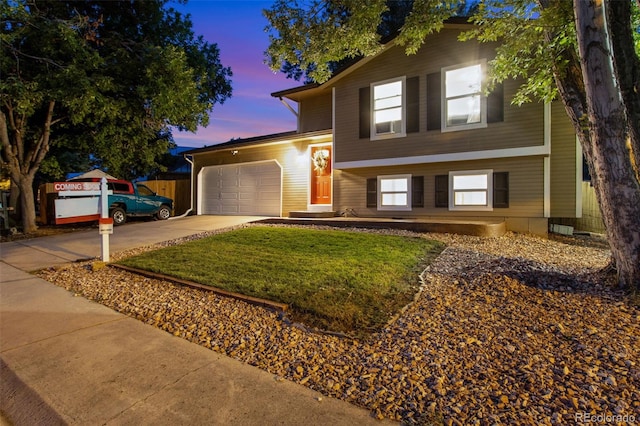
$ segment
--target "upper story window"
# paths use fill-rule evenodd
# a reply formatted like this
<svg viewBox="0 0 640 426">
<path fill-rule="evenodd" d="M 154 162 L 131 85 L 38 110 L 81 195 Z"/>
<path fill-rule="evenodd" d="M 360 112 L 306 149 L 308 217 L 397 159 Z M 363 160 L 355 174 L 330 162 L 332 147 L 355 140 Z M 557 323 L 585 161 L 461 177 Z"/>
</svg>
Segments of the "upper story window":
<svg viewBox="0 0 640 426">
<path fill-rule="evenodd" d="M 453 131 L 487 127 L 487 100 L 483 93 L 483 83 L 486 67 L 486 60 L 477 62 L 445 68 L 441 70 L 442 76 L 442 131 Z"/>
<path fill-rule="evenodd" d="M 375 83 L 371 85 L 371 118 L 371 139 L 379 139 L 392 138 L 406 136 L 405 118 L 406 98 L 406 93 L 405 84 L 406 80 L 403 76 L 402 78 Z"/>
</svg>

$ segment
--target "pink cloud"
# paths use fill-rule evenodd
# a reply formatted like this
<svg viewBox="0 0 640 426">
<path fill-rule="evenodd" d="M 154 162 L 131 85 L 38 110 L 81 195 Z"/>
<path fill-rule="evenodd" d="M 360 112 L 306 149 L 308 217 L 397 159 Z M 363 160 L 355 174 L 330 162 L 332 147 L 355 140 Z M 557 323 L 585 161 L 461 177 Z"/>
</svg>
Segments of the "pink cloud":
<svg viewBox="0 0 640 426">
<path fill-rule="evenodd" d="M 173 133 L 178 145 L 198 147 L 227 141 L 232 138 L 258 136 L 296 129 L 296 117 L 276 99 L 271 97 L 270 93 L 301 85 L 301 83 L 287 78 L 281 73 L 274 74 L 264 62 L 264 52 L 268 46 L 268 35 L 263 31 L 268 22 L 262 15 L 262 9 L 270 7 L 271 1 L 190 1 L 186 6 L 172 5 L 179 11 L 192 14 L 193 27 L 196 35 L 202 35 L 208 42 L 218 44 L 222 66 L 231 67 L 233 73 L 232 82 L 233 95 L 222 104 L 214 107 L 209 126 L 198 130 L 195 134 L 178 132 Z"/>
</svg>

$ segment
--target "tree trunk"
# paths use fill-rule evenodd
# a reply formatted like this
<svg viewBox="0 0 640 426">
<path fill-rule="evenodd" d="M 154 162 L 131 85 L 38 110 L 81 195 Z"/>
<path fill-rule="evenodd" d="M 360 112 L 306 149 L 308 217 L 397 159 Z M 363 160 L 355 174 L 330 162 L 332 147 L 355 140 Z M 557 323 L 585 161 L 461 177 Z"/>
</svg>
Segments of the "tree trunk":
<svg viewBox="0 0 640 426">
<path fill-rule="evenodd" d="M 35 209 L 35 200 L 33 188 L 34 177 L 27 175 L 27 176 L 23 176 L 15 183 L 20 191 L 20 205 L 22 213 L 22 217 L 23 231 L 25 234 L 35 232 L 37 229 Z"/>
<path fill-rule="evenodd" d="M 625 108 L 630 138 L 630 147 L 637 179 L 640 179 L 640 60 L 635 52 L 631 26 L 631 1 L 613 1 L 609 0 L 605 4 L 608 28 L 610 34 L 614 68 Z"/>
<path fill-rule="evenodd" d="M 33 186 L 35 175 L 48 151 L 54 112 L 56 102 L 52 100 L 45 105 L 45 115 L 42 127 L 42 134 L 35 137 L 31 144 L 24 140 L 25 128 L 24 119 L 16 118 L 15 109 L 11 104 L 7 104 L 7 114 L 0 109 L 0 140 L 5 160 L 8 164 L 12 182 L 18 187 L 23 230 L 26 234 L 37 230 L 35 208 L 35 202 Z"/>
<path fill-rule="evenodd" d="M 618 283 L 622 286 L 640 290 L 640 187 L 632 164 L 631 155 L 626 145 L 629 134 L 623 103 L 615 83 L 611 54 L 609 48 L 602 7 L 594 0 L 574 0 L 574 9 L 581 67 L 585 87 L 589 138 L 581 142 L 589 144 L 594 175 L 594 186 L 618 275 Z M 584 132 L 579 131 L 580 139 L 585 139 Z"/>
<path fill-rule="evenodd" d="M 11 185 L 9 206 L 14 208 L 12 215 L 14 222 L 19 222 L 21 219 L 20 193 L 20 191 L 16 184 Z"/>
</svg>

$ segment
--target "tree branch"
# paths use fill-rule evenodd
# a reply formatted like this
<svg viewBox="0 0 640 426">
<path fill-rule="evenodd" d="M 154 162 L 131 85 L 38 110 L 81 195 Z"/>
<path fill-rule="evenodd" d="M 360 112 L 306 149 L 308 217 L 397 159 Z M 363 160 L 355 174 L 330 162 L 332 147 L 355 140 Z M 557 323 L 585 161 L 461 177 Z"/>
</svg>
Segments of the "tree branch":
<svg viewBox="0 0 640 426">
<path fill-rule="evenodd" d="M 23 165 L 25 174 L 35 174 L 39 166 L 40 165 L 49 149 L 49 143 L 51 127 L 55 105 L 56 101 L 50 100 L 48 106 L 46 116 L 43 125 L 42 135 L 38 138 L 24 160 Z"/>
<path fill-rule="evenodd" d="M 5 160 L 9 164 L 9 168 L 11 177 L 14 181 L 17 181 L 20 168 L 18 160 L 16 156 L 16 152 L 12 147 L 9 135 L 6 116 L 4 111 L 0 110 L 0 140 L 4 154 Z"/>
<path fill-rule="evenodd" d="M 3 41 L 2 40 L 3 44 L 16 56 L 21 56 L 26 58 L 53 65 L 61 69 L 64 69 L 64 66 L 57 63 L 49 58 L 45 58 L 29 55 L 15 48 L 10 44 Z"/>
</svg>

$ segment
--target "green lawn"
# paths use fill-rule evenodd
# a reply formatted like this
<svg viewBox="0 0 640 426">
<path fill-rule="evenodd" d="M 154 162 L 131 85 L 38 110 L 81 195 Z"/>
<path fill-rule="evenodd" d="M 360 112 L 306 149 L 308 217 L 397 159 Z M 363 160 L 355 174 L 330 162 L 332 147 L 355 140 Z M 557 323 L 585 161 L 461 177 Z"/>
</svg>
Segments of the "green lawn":
<svg viewBox="0 0 640 426">
<path fill-rule="evenodd" d="M 372 233 L 255 226 L 236 230 L 131 257 L 119 262 L 124 265 L 161 273 L 247 295 L 285 303 L 290 306 L 292 320 L 327 330 L 359 333 L 380 327 L 412 299 L 418 287 L 418 274 L 445 247 L 440 243 L 420 238 L 381 235 Z"/>
</svg>

